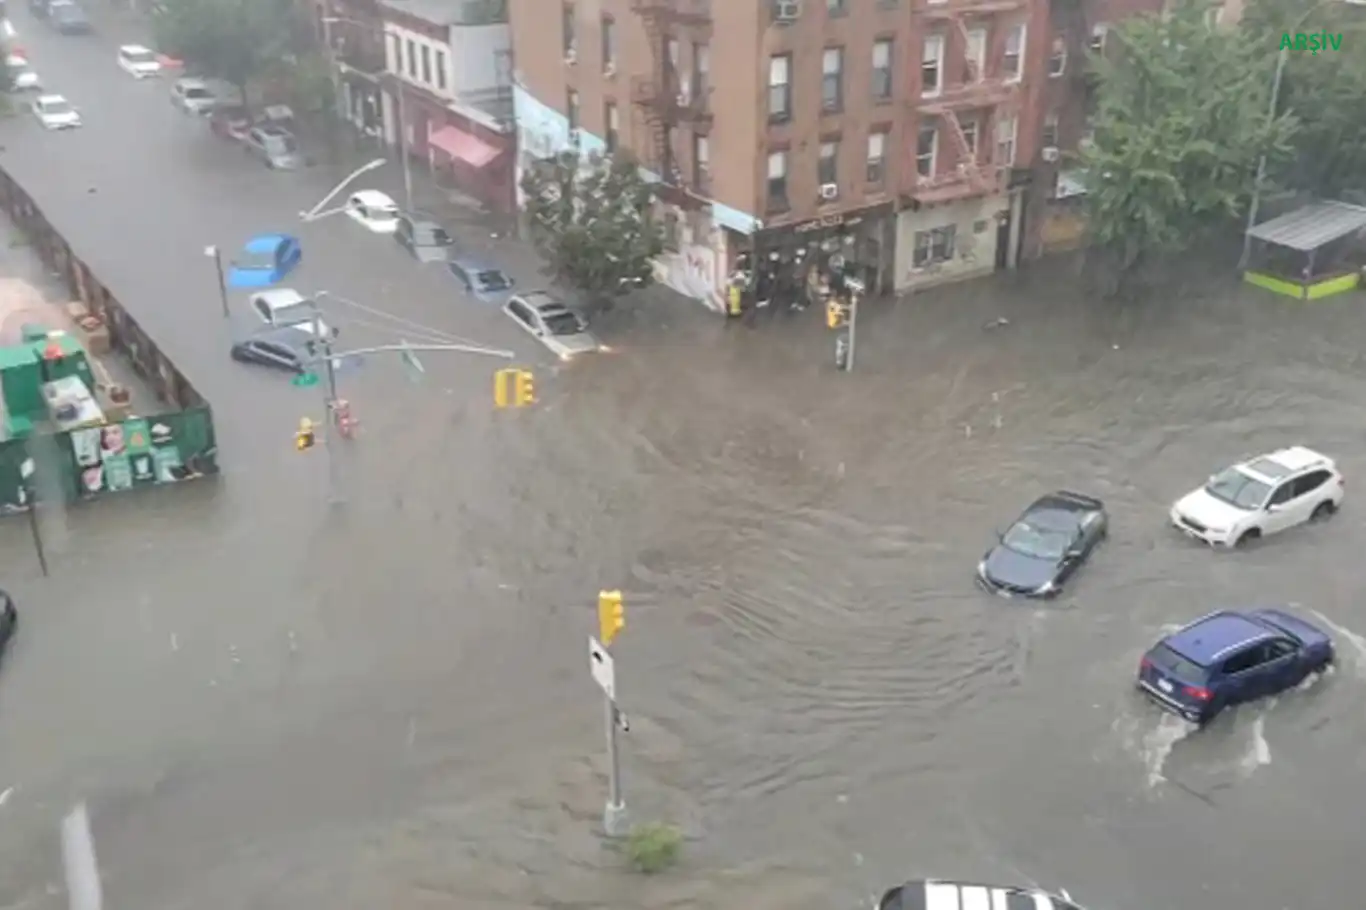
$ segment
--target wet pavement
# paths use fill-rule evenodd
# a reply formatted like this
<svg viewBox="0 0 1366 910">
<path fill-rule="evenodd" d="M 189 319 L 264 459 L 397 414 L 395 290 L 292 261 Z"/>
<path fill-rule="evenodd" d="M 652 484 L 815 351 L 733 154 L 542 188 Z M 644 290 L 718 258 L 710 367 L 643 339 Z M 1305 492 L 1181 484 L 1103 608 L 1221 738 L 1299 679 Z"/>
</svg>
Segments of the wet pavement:
<svg viewBox="0 0 1366 910">
<path fill-rule="evenodd" d="M 537 373 L 542 405 L 518 414 L 490 410 L 490 361 L 429 355 L 421 384 L 379 358 L 342 379 L 363 427 L 341 456 L 345 509 L 328 510 L 323 453 L 295 454 L 290 434 L 318 394 L 230 363 L 205 243 L 231 248 L 256 231 L 285 228 L 332 185 L 324 173 L 267 173 L 170 108 L 164 83 L 129 81 L 114 67 L 111 34 L 80 40 L 50 36 L 17 10 L 16 23 L 46 83 L 84 109 L 83 130 L 46 135 L 25 117 L 0 123 L 3 160 L 214 404 L 226 472 L 221 481 L 112 500 L 47 519 L 55 577 L 38 579 L 23 522 L 0 525 L 0 571 L 26 613 L 0 682 L 0 819 L 0 908 L 59 906 L 58 820 L 77 799 L 89 800 L 109 905 L 145 907 L 852 907 L 904 876 L 926 874 L 1062 884 L 1091 908 L 1335 908 L 1360 891 L 1360 739 L 1366 731 L 1366 609 L 1357 600 L 1366 522 L 1352 502 L 1330 523 L 1289 533 L 1249 553 L 1207 553 L 1164 527 L 1165 505 L 1216 468 L 1251 452 L 1299 441 L 1335 454 L 1350 479 L 1365 472 L 1359 402 L 1366 393 L 1360 296 L 1299 305 L 1217 284 L 1123 306 L 1085 297 L 1061 266 L 866 308 L 854 375 L 835 375 L 816 314 L 743 330 L 662 294 L 604 326 L 615 353 L 558 370 L 495 312 L 343 219 L 297 227 L 307 249 L 296 287 L 326 289 L 463 337 L 514 349 Z M 1337 631 L 1341 668 L 1308 690 L 1239 711 L 1196 736 L 1142 702 L 1129 688 L 1139 654 L 1163 628 L 1220 605 L 1295 602 Z M 1038 607 L 990 599 L 971 587 L 971 569 L 994 531 L 1034 495 L 1061 486 L 1101 496 L 1111 508 L 1111 539 L 1058 602 Z M 655 880 L 632 877 L 595 835 L 604 795 L 600 703 L 584 666 L 598 588 L 626 591 L 628 627 L 614 650 L 631 731 L 623 737 L 627 800 L 636 818 L 677 821 L 692 835 L 682 870 Z M 393 340 L 343 307 L 333 313 L 348 341 Z M 502 243 L 509 269 L 532 282 L 532 260 Z"/>
</svg>

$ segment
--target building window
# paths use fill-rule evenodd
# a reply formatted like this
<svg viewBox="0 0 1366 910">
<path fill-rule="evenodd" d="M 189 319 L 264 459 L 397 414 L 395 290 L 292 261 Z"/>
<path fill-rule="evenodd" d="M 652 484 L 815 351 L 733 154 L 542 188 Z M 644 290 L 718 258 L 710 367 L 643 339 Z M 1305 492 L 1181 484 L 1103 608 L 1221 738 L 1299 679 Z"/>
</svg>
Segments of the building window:
<svg viewBox="0 0 1366 910">
<path fill-rule="evenodd" d="M 1007 81 L 1020 81 L 1023 71 L 1022 66 L 1026 35 L 1026 25 L 1018 24 L 1011 27 L 1007 33 L 1005 43 L 1002 74 Z"/>
<path fill-rule="evenodd" d="M 448 72 L 447 67 L 447 60 L 445 52 L 441 50 L 437 50 L 435 56 L 436 78 L 437 88 L 443 91 L 447 89 Z"/>
<path fill-rule="evenodd" d="M 1092 27 L 1089 47 L 1090 52 L 1094 54 L 1100 54 L 1104 53 L 1108 31 L 1108 25 L 1103 24 L 1097 24 Z"/>
<path fill-rule="evenodd" d="M 396 34 L 389 33 L 388 62 L 388 71 L 397 74 L 401 74 L 403 69 L 402 45 L 402 41 Z"/>
<path fill-rule="evenodd" d="M 566 101 L 566 115 L 567 125 L 570 135 L 571 145 L 578 147 L 578 133 L 580 125 L 579 92 L 571 89 L 567 92 Z"/>
<path fill-rule="evenodd" d="M 604 106 L 605 143 L 608 154 L 616 152 L 619 146 L 619 132 L 620 124 L 618 106 L 613 102 L 609 101 Z"/>
<path fill-rule="evenodd" d="M 1050 112 L 1045 118 L 1041 134 L 1041 143 L 1043 147 L 1056 149 L 1059 145 L 1059 115 L 1055 112 Z"/>
<path fill-rule="evenodd" d="M 822 112 L 839 112 L 842 108 L 843 48 L 826 48 L 823 53 L 822 62 Z"/>
<path fill-rule="evenodd" d="M 704 104 L 709 95 L 710 85 L 710 49 L 707 43 L 694 43 L 692 49 L 694 67 L 692 77 L 692 97 L 700 104 Z"/>
<path fill-rule="evenodd" d="M 431 84 L 433 80 L 431 65 L 431 49 L 425 44 L 420 47 L 421 55 L 421 60 L 422 82 L 426 84 Z"/>
<path fill-rule="evenodd" d="M 575 14 L 575 9 L 572 3 L 564 3 L 562 9 L 562 31 L 563 45 L 562 49 L 566 60 L 571 62 L 575 60 L 577 52 L 577 40 Z"/>
<path fill-rule="evenodd" d="M 408 74 L 411 78 L 416 79 L 418 70 L 418 59 L 415 44 L 412 39 L 407 39 L 406 44 L 407 66 Z"/>
<path fill-rule="evenodd" d="M 950 261 L 954 256 L 956 236 L 956 225 L 951 224 L 924 231 L 917 231 L 914 235 L 913 258 L 913 267 L 920 268 Z"/>
<path fill-rule="evenodd" d="M 601 21 L 602 65 L 605 73 L 615 73 L 616 67 L 615 23 L 613 18 L 609 16 L 604 16 Z"/>
<path fill-rule="evenodd" d="M 828 17 L 835 17 L 844 16 L 848 11 L 847 0 L 826 0 L 826 9 Z"/>
<path fill-rule="evenodd" d="M 965 60 L 968 70 L 968 80 L 974 82 L 980 82 L 985 77 L 987 45 L 987 33 L 985 29 L 975 28 L 967 31 L 965 43 Z"/>
<path fill-rule="evenodd" d="M 866 176 L 867 184 L 879 185 L 884 182 L 886 175 L 886 151 L 888 135 L 885 130 L 869 133 L 867 147 Z"/>
<path fill-rule="evenodd" d="M 1015 150 L 1017 126 L 1017 120 L 1013 115 L 998 120 L 996 124 L 996 144 L 995 157 L 993 163 L 1001 167 L 1013 167 L 1015 163 Z"/>
<path fill-rule="evenodd" d="M 938 135 L 937 125 L 930 123 L 921 126 L 918 131 L 916 151 L 916 168 L 918 176 L 922 178 L 932 178 L 936 172 L 937 139 Z"/>
<path fill-rule="evenodd" d="M 694 187 L 704 192 L 709 190 L 710 163 L 709 140 L 708 136 L 695 134 L 693 138 L 693 153 Z"/>
<path fill-rule="evenodd" d="M 837 139 L 822 141 L 820 145 L 817 172 L 817 182 L 821 185 L 838 185 L 838 165 L 839 143 Z"/>
<path fill-rule="evenodd" d="M 980 131 L 980 122 L 975 116 L 960 123 L 965 145 L 970 159 L 975 164 L 979 159 Z"/>
<path fill-rule="evenodd" d="M 769 211 L 785 211 L 788 207 L 788 153 L 784 151 L 770 153 L 768 158 L 767 173 L 767 202 Z"/>
<path fill-rule="evenodd" d="M 792 59 L 790 55 L 776 55 L 770 58 L 768 98 L 769 120 L 774 121 L 785 121 L 790 118 L 792 101 L 791 90 L 791 63 Z"/>
<path fill-rule="evenodd" d="M 1063 37 L 1054 37 L 1049 62 L 1049 77 L 1059 77 L 1065 73 L 1068 56 L 1066 42 Z"/>
<path fill-rule="evenodd" d="M 922 84 L 921 91 L 923 96 L 931 96 L 938 95 L 942 86 L 942 81 L 944 38 L 940 35 L 931 35 L 924 38 L 921 69 L 922 73 Z"/>
<path fill-rule="evenodd" d="M 892 50 L 893 42 L 889 39 L 882 39 L 874 42 L 872 55 L 871 92 L 874 100 L 889 100 L 892 96 L 893 82 L 892 59 Z"/>
</svg>

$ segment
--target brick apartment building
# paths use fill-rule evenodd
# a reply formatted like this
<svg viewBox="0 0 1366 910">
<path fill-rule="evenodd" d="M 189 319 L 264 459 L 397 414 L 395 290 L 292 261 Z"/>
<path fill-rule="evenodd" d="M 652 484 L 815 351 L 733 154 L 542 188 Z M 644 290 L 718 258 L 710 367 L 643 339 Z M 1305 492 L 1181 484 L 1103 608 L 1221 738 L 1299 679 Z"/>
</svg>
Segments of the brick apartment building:
<svg viewBox="0 0 1366 910">
<path fill-rule="evenodd" d="M 837 244 L 885 290 L 914 288 L 988 272 L 1057 246 L 1046 234 L 1066 234 L 1078 184 L 1066 171 L 1066 153 L 1085 135 L 1086 50 L 1109 22 L 1134 9 L 1161 7 L 1155 0 L 947 0 L 511 0 L 520 168 L 531 160 L 574 146 L 586 152 L 628 148 L 652 174 L 663 176 L 675 250 L 660 264 L 661 281 L 718 307 L 729 266 L 743 250 L 792 256 L 798 248 Z"/>
</svg>

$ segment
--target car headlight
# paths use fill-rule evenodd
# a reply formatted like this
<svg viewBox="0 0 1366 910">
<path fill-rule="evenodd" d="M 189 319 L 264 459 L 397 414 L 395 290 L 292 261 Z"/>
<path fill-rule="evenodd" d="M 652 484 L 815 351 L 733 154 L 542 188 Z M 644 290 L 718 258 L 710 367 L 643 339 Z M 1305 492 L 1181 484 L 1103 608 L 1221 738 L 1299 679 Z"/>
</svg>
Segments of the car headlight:
<svg viewBox="0 0 1366 910">
<path fill-rule="evenodd" d="M 977 565 L 977 572 L 979 576 L 985 576 L 986 572 L 986 562 L 983 558 Z"/>
<path fill-rule="evenodd" d="M 1057 584 L 1051 580 L 1046 582 L 1037 589 L 1036 588 L 1036 593 L 1041 594 L 1049 594 L 1057 591 Z"/>
</svg>

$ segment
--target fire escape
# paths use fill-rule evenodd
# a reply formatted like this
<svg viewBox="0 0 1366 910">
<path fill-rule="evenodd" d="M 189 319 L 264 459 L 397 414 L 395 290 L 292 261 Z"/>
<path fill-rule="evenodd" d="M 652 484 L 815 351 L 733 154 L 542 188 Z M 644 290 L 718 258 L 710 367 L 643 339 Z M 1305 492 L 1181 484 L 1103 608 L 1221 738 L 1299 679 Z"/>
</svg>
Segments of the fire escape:
<svg viewBox="0 0 1366 910">
<path fill-rule="evenodd" d="M 996 125 L 1015 115 L 1018 130 L 1021 89 L 1019 76 L 1000 73 L 999 59 L 993 60 L 991 38 L 1001 30 L 992 27 L 1027 9 L 1031 0 L 950 0 L 941 4 L 927 4 L 920 9 L 925 33 L 939 33 L 945 38 L 941 47 L 941 84 L 938 94 L 912 98 L 908 103 L 916 111 L 918 123 L 931 119 L 938 125 L 938 146 L 935 157 L 936 173 L 920 177 L 913 163 L 910 173 L 917 176 L 909 195 L 919 204 L 937 204 L 1000 193 L 1008 181 L 1010 162 L 996 162 Z M 963 114 L 971 114 L 975 125 L 975 142 L 969 138 L 963 124 Z M 974 29 L 985 37 L 977 52 L 982 60 L 973 59 L 972 45 Z M 1021 46 L 1019 60 L 1022 76 L 1026 49 Z"/>
<path fill-rule="evenodd" d="M 669 203 L 695 209 L 704 204 L 707 187 L 695 186 L 691 174 L 685 175 L 680 165 L 674 135 L 682 127 L 707 128 L 712 119 L 707 97 L 709 86 L 695 87 L 697 61 L 688 62 L 694 75 L 680 75 L 680 56 L 688 45 L 707 42 L 711 34 L 710 0 L 632 0 L 632 9 L 641 18 L 652 54 L 651 70 L 648 74 L 635 76 L 631 81 L 631 101 L 641 111 L 649 135 L 648 148 L 642 150 L 642 164 L 661 177 L 660 198 Z"/>
</svg>

